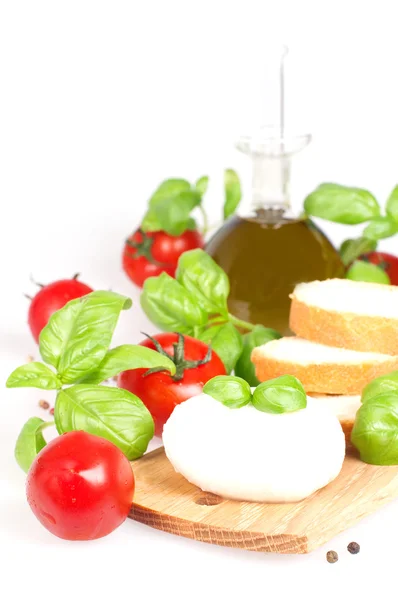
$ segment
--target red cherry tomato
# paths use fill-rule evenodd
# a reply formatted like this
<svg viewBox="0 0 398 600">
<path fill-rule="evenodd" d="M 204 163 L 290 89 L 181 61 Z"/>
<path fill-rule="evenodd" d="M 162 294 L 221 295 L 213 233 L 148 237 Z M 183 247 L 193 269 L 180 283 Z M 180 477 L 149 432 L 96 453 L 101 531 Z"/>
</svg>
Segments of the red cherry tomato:
<svg viewBox="0 0 398 600">
<path fill-rule="evenodd" d="M 47 323 L 52 314 L 63 307 L 71 300 L 84 296 L 93 291 L 92 288 L 74 278 L 56 281 L 47 285 L 43 286 L 37 294 L 33 298 L 30 305 L 28 315 L 28 323 L 35 340 L 38 344 L 40 332 Z"/>
<path fill-rule="evenodd" d="M 137 285 L 141 287 L 147 278 L 152 276 L 156 276 L 163 272 L 167 272 L 170 276 L 174 276 L 179 256 L 186 251 L 197 248 L 204 248 L 204 239 L 199 232 L 195 230 L 188 230 L 179 236 L 172 236 L 162 231 L 144 233 L 140 230 L 138 230 L 128 238 L 125 245 L 123 255 L 123 268 L 130 279 Z"/>
<path fill-rule="evenodd" d="M 175 333 L 163 333 L 153 336 L 152 340 L 156 340 L 158 348 L 149 338 L 139 344 L 152 349 L 161 349 L 174 359 L 177 368 L 175 376 L 171 376 L 165 371 L 145 375 L 147 369 L 139 369 L 124 371 L 118 376 L 118 386 L 131 392 L 139 397 L 151 413 L 155 423 L 155 435 L 162 435 L 163 427 L 170 416 L 176 405 L 202 392 L 203 385 L 216 375 L 226 375 L 225 365 L 214 351 L 209 352 L 209 346 L 203 342 L 188 336 L 179 336 Z M 183 369 L 185 364 L 179 363 L 175 358 L 175 348 L 174 344 L 181 343 L 181 338 L 184 344 L 183 355 L 185 360 L 203 364 Z"/>
<path fill-rule="evenodd" d="M 110 533 L 125 521 L 130 510 L 134 492 L 135 483 L 130 463 L 121 451 L 109 441 L 82 431 L 75 431 L 61 435 L 49 443 L 34 460 L 27 476 L 27 498 L 32 511 L 45 528 L 58 537 L 69 540 L 88 540 L 100 538 Z"/>
<path fill-rule="evenodd" d="M 361 260 L 364 260 L 378 266 L 384 270 L 390 279 L 391 285 L 398 285 L 398 257 L 388 253 L 380 252 L 371 252 L 360 257 Z"/>
</svg>

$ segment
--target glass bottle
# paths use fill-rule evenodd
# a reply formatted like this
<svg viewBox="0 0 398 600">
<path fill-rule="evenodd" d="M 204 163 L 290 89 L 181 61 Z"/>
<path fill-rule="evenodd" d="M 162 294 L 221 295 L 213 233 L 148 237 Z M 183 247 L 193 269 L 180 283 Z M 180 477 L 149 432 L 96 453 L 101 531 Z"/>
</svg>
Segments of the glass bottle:
<svg viewBox="0 0 398 600">
<path fill-rule="evenodd" d="M 207 243 L 206 250 L 229 276 L 231 288 L 229 299 L 229 311 L 240 319 L 274 328 L 283 334 L 289 334 L 289 321 L 290 301 L 289 296 L 297 283 L 343 276 L 344 268 L 337 251 L 322 231 L 310 220 L 303 216 L 294 215 L 291 209 L 289 189 L 291 158 L 310 143 L 310 135 L 287 136 L 285 132 L 284 121 L 284 58 L 287 51 L 284 47 L 274 64 L 274 97 L 277 88 L 277 101 L 273 105 L 274 127 L 261 127 L 249 135 L 241 136 L 237 143 L 237 148 L 252 158 L 252 204 L 249 214 L 232 216 Z"/>
</svg>

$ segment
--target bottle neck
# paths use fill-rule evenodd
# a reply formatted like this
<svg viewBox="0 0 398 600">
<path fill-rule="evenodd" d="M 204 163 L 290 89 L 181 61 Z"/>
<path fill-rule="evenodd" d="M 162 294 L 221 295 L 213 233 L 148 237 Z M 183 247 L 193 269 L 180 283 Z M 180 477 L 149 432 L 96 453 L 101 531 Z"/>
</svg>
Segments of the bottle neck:
<svg viewBox="0 0 398 600">
<path fill-rule="evenodd" d="M 252 205 L 253 209 L 267 208 L 286 209 L 290 209 L 290 192 L 289 188 L 290 174 L 290 157 L 286 155 L 271 157 L 258 154 L 252 156 L 253 160 L 252 187 Z"/>
</svg>

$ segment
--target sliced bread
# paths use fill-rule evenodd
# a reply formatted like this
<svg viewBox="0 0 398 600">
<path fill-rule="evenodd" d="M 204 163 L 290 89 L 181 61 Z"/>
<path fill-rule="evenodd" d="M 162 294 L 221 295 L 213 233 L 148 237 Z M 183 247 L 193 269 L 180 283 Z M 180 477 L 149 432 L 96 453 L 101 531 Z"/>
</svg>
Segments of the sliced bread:
<svg viewBox="0 0 398 600">
<path fill-rule="evenodd" d="M 320 402 L 335 414 L 339 420 L 346 438 L 346 443 L 350 444 L 351 433 L 355 420 L 356 413 L 361 404 L 361 395 L 340 396 L 311 394 L 310 397 Z"/>
<path fill-rule="evenodd" d="M 290 328 L 296 335 L 318 343 L 366 352 L 376 352 L 384 354 L 398 355 L 398 286 L 392 286 L 340 279 L 331 279 L 323 281 L 316 281 L 297 285 L 291 297 Z"/>
<path fill-rule="evenodd" d="M 328 394 L 351 395 L 361 394 L 363 387 L 376 377 L 390 372 L 398 368 L 398 356 L 394 357 L 377 353 L 359 352 L 319 344 L 296 337 L 287 337 L 271 341 L 254 349 L 251 355 L 251 359 L 254 364 L 257 378 L 262 382 L 283 375 L 288 374 L 298 377 L 307 392 L 312 392 Z"/>
</svg>

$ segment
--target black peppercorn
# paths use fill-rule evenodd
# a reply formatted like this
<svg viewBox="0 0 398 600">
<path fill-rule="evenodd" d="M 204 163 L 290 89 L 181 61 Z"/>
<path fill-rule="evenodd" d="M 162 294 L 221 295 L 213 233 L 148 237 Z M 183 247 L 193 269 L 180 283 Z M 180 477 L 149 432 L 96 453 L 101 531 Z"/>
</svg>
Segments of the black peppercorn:
<svg viewBox="0 0 398 600">
<path fill-rule="evenodd" d="M 337 552 L 333 551 L 328 551 L 326 555 L 327 561 L 330 563 L 334 563 L 338 561 L 338 556 Z"/>
<path fill-rule="evenodd" d="M 348 544 L 347 549 L 351 554 L 358 554 L 360 550 L 360 546 L 359 544 L 355 542 L 352 542 Z"/>
</svg>

